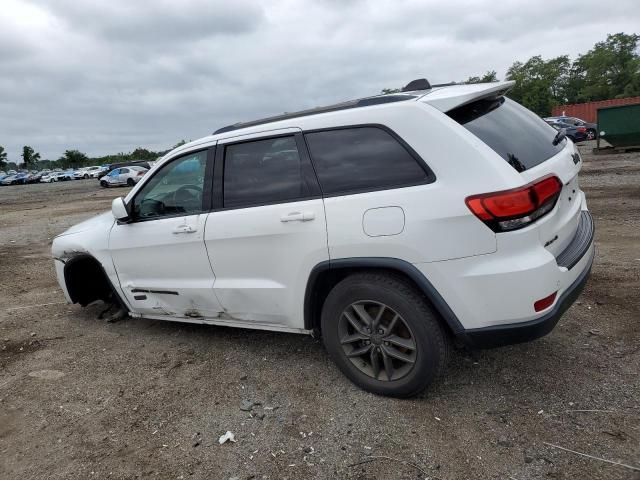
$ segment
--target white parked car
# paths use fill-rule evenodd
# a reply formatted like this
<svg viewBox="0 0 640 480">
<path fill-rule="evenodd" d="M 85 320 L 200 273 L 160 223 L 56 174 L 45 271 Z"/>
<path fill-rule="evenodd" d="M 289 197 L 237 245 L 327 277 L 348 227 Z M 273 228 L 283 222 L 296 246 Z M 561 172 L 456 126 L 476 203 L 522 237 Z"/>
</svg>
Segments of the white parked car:
<svg viewBox="0 0 640 480">
<path fill-rule="evenodd" d="M 86 305 L 97 299 L 114 302 L 134 317 L 302 333 L 319 332 L 332 359 L 347 377 L 363 388 L 382 395 L 411 396 L 425 389 L 444 368 L 452 338 L 474 347 L 489 347 L 531 340 L 549 333 L 586 284 L 594 256 L 593 223 L 577 180 L 582 161 L 574 145 L 532 112 L 504 96 L 514 82 L 433 87 L 423 80 L 413 82 L 401 92 L 222 128 L 214 134 L 171 151 L 123 198 L 113 200 L 112 211 L 76 225 L 55 239 L 52 248 L 58 280 L 68 301 Z"/>
<path fill-rule="evenodd" d="M 99 175 L 107 170 L 108 170 L 107 167 L 98 166 L 96 167 L 88 167 L 90 168 L 89 173 L 89 177 L 92 178 L 99 178 Z"/>
<path fill-rule="evenodd" d="M 59 172 L 51 172 L 44 174 L 40 179 L 41 184 L 42 183 L 50 183 L 55 182 L 58 180 Z"/>
<path fill-rule="evenodd" d="M 113 169 L 109 174 L 103 176 L 100 180 L 100 186 L 105 187 L 122 186 L 124 185 L 129 186 L 133 186 L 142 179 L 148 170 L 147 168 L 136 166 L 130 166 Z"/>
<path fill-rule="evenodd" d="M 73 171 L 73 178 L 77 180 L 80 179 L 88 178 L 88 174 L 86 178 L 85 175 L 85 168 L 80 168 L 80 169 Z"/>
<path fill-rule="evenodd" d="M 79 169 L 74 172 L 74 179 L 85 179 L 94 178 L 98 171 L 101 171 L 102 167 L 98 166 L 92 166 L 88 167 L 84 167 Z"/>
<path fill-rule="evenodd" d="M 48 183 L 62 181 L 73 180 L 73 173 L 69 171 L 61 172 L 63 171 L 54 171 L 42 176 L 39 182 Z"/>
</svg>

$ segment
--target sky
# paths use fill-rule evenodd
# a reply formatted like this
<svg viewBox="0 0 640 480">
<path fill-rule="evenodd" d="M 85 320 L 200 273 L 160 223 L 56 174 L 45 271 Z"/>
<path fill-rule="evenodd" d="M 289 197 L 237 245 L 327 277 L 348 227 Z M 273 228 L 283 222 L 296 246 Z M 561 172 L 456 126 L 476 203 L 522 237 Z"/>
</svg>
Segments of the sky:
<svg viewBox="0 0 640 480">
<path fill-rule="evenodd" d="M 194 140 L 228 124 L 380 93 L 381 88 L 403 86 L 412 79 L 426 77 L 432 83 L 458 81 L 495 69 L 502 80 L 510 64 L 538 55 L 548 58 L 566 54 L 574 58 L 610 33 L 640 33 L 640 11 L 635 0 L 618 0 L 604 4 L 600 0 L 573 2 L 517 0 L 380 1 L 350 0 L 241 0 L 227 1 L 205 0 L 2 0 L 0 15 L 0 145 L 5 147 L 9 161 L 19 161 L 23 145 L 31 145 L 45 159 L 58 159 L 66 149 L 77 149 L 93 156 L 130 151 L 138 147 L 164 151 L 182 139 Z"/>
</svg>

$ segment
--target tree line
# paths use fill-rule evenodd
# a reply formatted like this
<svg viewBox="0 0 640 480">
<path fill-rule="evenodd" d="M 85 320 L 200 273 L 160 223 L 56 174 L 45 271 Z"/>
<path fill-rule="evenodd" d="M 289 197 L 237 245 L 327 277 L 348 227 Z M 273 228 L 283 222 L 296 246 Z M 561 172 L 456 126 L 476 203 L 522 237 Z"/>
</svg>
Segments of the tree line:
<svg viewBox="0 0 640 480">
<path fill-rule="evenodd" d="M 517 83 L 510 91 L 508 96 L 541 116 L 549 116 L 553 107 L 559 105 L 628 97 L 633 96 L 640 96 L 640 57 L 638 50 L 640 35 L 634 34 L 617 33 L 607 35 L 606 40 L 598 42 L 589 50 L 572 61 L 567 54 L 545 60 L 540 55 L 534 56 L 525 62 L 515 61 L 508 70 L 504 80 L 513 80 Z M 464 81 L 455 83 L 478 83 L 499 81 L 495 71 L 488 71 L 482 76 L 473 76 Z M 382 93 L 399 93 L 399 89 L 383 89 Z"/>
<path fill-rule="evenodd" d="M 96 157 L 90 157 L 84 153 L 74 149 L 65 151 L 63 155 L 56 160 L 45 160 L 41 159 L 40 153 L 36 152 L 31 146 L 24 146 L 21 156 L 22 160 L 21 164 L 11 161 L 7 161 L 7 154 L 4 147 L 0 146 L 0 170 L 14 169 L 37 170 L 59 168 L 65 169 L 74 168 L 74 169 L 89 166 L 98 165 L 104 165 L 130 161 L 154 161 L 161 157 L 171 150 L 186 143 L 186 140 L 182 140 L 169 149 L 162 151 L 154 151 L 139 147 L 128 153 L 119 153 Z"/>
</svg>

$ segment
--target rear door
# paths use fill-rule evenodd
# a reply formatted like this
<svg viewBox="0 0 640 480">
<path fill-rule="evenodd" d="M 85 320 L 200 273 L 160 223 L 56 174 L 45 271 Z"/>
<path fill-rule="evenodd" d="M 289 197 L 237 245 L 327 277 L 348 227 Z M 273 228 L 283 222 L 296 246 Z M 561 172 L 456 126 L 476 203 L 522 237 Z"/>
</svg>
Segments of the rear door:
<svg viewBox="0 0 640 480">
<path fill-rule="evenodd" d="M 303 301 L 308 278 L 314 266 L 328 259 L 327 236 L 324 207 L 317 182 L 298 129 L 284 130 L 218 141 L 214 190 L 214 211 L 208 216 L 205 232 L 205 243 L 216 277 L 214 288 L 229 320 L 263 328 L 300 329 L 304 327 Z"/>
<path fill-rule="evenodd" d="M 129 175 L 131 171 L 129 168 L 124 167 L 119 169 L 119 173 L 117 177 L 117 183 L 120 184 L 126 184 L 129 177 Z"/>
</svg>

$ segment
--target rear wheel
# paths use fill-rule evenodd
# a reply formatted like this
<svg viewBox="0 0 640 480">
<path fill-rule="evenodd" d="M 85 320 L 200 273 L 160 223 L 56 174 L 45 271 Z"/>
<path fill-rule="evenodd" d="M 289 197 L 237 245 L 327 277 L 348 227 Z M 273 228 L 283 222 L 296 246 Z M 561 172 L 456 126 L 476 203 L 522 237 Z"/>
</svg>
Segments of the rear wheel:
<svg viewBox="0 0 640 480">
<path fill-rule="evenodd" d="M 437 318 L 424 298 L 408 283 L 399 277 L 377 273 L 365 273 L 350 276 L 335 286 L 325 301 L 322 314 L 322 333 L 325 347 L 340 370 L 354 383 L 364 389 L 377 394 L 401 397 L 413 396 L 425 389 L 444 369 L 448 358 L 449 340 Z"/>
<path fill-rule="evenodd" d="M 587 131 L 587 138 L 588 140 L 592 140 L 595 139 L 596 135 L 596 131 L 591 129 Z"/>
<path fill-rule="evenodd" d="M 135 183 L 133 179 L 132 178 L 128 178 L 130 179 L 127 179 L 127 185 L 131 187 L 135 185 Z"/>
</svg>

